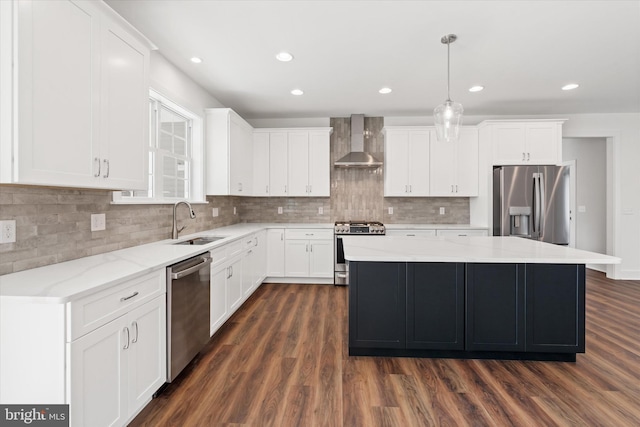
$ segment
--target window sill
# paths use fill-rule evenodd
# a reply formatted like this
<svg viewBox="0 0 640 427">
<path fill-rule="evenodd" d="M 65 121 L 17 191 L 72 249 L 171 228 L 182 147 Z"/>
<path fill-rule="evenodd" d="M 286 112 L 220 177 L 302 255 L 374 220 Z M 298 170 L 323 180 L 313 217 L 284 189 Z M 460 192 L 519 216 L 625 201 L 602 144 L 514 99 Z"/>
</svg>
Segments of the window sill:
<svg viewBox="0 0 640 427">
<path fill-rule="evenodd" d="M 210 203 L 207 200 L 203 201 L 177 200 L 125 200 L 121 199 L 116 201 L 113 200 L 109 203 L 112 205 L 174 205 L 176 202 L 185 201 L 193 205 L 204 204 Z"/>
</svg>

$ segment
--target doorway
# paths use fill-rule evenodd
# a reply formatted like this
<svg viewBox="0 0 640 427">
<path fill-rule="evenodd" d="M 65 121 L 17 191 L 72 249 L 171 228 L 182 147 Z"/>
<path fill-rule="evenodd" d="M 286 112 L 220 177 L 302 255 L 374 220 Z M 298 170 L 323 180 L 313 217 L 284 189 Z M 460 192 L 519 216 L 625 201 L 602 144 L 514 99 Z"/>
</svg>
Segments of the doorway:
<svg viewBox="0 0 640 427">
<path fill-rule="evenodd" d="M 576 190 L 572 197 L 572 205 L 576 207 L 572 212 L 572 216 L 575 226 L 575 248 L 605 254 L 607 254 L 607 138 L 593 137 L 581 137 L 579 138 L 562 138 L 562 159 L 575 164 L 575 186 Z M 596 270 L 606 272 L 606 266 L 588 263 L 587 267 Z"/>
</svg>

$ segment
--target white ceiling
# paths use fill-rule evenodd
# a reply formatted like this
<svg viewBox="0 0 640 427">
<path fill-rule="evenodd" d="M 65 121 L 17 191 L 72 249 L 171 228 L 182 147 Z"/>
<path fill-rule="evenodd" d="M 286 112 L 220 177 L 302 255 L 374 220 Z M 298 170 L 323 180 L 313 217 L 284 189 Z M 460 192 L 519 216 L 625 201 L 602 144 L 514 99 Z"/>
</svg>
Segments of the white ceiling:
<svg viewBox="0 0 640 427">
<path fill-rule="evenodd" d="M 237 1 L 107 0 L 108 4 L 156 44 L 161 54 L 196 81 L 224 105 L 232 108 L 246 118 L 344 117 L 356 112 L 371 116 L 431 116 L 433 108 L 446 99 L 446 46 L 440 43 L 441 36 L 454 32 L 459 38 L 451 47 L 451 99 L 463 104 L 466 115 L 517 115 L 623 112 L 640 112 L 640 1 L 479 1 Z M 284 49 L 296 57 L 291 63 L 281 63 L 273 56 Z M 579 82 L 580 89 L 564 92 L 559 88 L 569 82 Z M 486 87 L 481 93 L 470 93 L 467 89 L 476 83 Z M 200 56 L 204 62 L 198 66 L 190 62 L 191 56 Z M 304 96 L 294 96 L 289 93 L 294 88 L 304 89 Z M 377 91 L 384 86 L 392 88 L 392 94 L 382 95 Z"/>
</svg>

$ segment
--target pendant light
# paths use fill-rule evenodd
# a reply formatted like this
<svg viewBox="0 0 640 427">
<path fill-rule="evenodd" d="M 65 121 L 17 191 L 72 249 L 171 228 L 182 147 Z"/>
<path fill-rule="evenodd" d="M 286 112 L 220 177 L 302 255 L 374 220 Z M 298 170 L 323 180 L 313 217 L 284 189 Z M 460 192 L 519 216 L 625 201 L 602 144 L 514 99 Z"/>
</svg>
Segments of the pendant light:
<svg viewBox="0 0 640 427">
<path fill-rule="evenodd" d="M 447 99 L 445 102 L 434 109 L 434 119 L 438 141 L 445 142 L 456 142 L 458 139 L 460 127 L 462 123 L 463 107 L 460 103 L 453 102 L 450 98 L 450 44 L 456 41 L 457 37 L 455 34 L 449 34 L 441 37 L 441 43 L 447 44 Z"/>
</svg>

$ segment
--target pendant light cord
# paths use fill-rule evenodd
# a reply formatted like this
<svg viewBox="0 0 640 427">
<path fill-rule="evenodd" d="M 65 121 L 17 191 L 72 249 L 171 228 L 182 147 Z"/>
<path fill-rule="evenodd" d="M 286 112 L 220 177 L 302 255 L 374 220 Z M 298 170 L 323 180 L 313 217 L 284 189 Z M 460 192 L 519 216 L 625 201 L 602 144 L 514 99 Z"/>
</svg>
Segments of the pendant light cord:
<svg viewBox="0 0 640 427">
<path fill-rule="evenodd" d="M 449 38 L 447 41 L 447 101 L 451 102 L 450 95 L 450 45 L 451 41 Z"/>
</svg>

